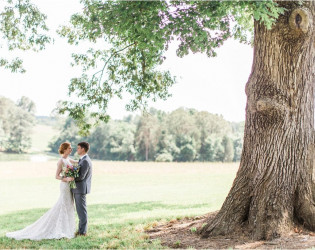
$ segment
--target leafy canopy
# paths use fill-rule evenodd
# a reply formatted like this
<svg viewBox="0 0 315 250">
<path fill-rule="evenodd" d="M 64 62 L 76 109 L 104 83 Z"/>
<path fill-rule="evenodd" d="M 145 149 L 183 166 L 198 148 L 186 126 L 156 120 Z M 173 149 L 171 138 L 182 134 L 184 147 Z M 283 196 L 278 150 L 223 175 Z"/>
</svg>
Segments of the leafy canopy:
<svg viewBox="0 0 315 250">
<path fill-rule="evenodd" d="M 17 49 L 22 51 L 29 50 L 39 51 L 45 48 L 45 44 L 49 43 L 51 40 L 47 34 L 48 29 L 45 23 L 46 16 L 39 11 L 39 9 L 28 0 L 3 0 L 0 4 L 0 49 L 7 47 L 10 52 Z M 9 69 L 13 72 L 25 73 L 25 70 L 22 65 L 22 61 L 19 57 L 11 59 L 0 57 L 0 66 Z"/>
<path fill-rule="evenodd" d="M 165 99 L 169 96 L 169 87 L 175 83 L 175 79 L 170 72 L 161 70 L 159 66 L 166 60 L 164 55 L 172 41 L 176 40 L 178 44 L 177 55 L 182 57 L 190 53 L 206 53 L 209 57 L 217 55 L 215 50 L 219 47 L 229 38 L 233 38 L 249 44 L 253 33 L 253 18 L 265 24 L 270 29 L 272 24 L 284 10 L 272 1 L 147 1 L 121 1 L 81 0 L 84 8 L 82 13 L 75 14 L 71 18 L 70 25 L 62 27 L 59 31 L 60 36 L 67 38 L 70 44 L 77 45 L 83 41 L 93 42 L 95 46 L 84 53 L 73 54 L 74 64 L 82 67 L 82 76 L 72 79 L 69 88 L 69 95 L 74 94 L 80 98 L 78 102 L 64 101 L 59 109 L 61 113 L 69 112 L 70 116 L 76 119 L 83 130 L 89 130 L 95 121 L 107 121 L 109 117 L 106 112 L 109 101 L 115 96 L 123 98 L 126 92 L 132 99 L 126 108 L 131 111 L 146 106 L 148 100 Z"/>
</svg>

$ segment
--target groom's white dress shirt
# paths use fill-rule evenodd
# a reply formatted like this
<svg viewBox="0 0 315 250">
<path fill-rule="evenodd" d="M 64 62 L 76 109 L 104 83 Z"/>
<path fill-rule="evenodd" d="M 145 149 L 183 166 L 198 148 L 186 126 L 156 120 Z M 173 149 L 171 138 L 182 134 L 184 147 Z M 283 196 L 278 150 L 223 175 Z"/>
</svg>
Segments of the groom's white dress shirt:
<svg viewBox="0 0 315 250">
<path fill-rule="evenodd" d="M 83 160 L 81 159 L 87 155 L 88 154 L 84 154 L 84 155 L 80 157 L 80 160 Z"/>
</svg>

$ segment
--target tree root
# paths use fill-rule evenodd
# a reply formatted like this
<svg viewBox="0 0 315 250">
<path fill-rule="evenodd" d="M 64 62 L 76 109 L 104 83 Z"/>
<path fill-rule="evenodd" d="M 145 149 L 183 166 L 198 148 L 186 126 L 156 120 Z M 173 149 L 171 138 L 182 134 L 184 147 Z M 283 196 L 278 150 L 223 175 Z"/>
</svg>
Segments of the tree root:
<svg viewBox="0 0 315 250">
<path fill-rule="evenodd" d="M 247 220 L 248 212 L 250 201 L 250 191 L 248 187 L 248 179 L 244 178 L 243 176 L 238 174 L 228 195 L 222 207 L 219 212 L 214 219 L 208 219 L 206 225 L 205 223 L 199 231 L 203 239 L 211 236 L 226 235 L 234 232 L 236 228 L 240 226 L 243 222 Z"/>
<path fill-rule="evenodd" d="M 313 200 L 311 196 L 309 198 L 307 194 L 303 199 L 302 196 L 299 200 L 299 201 L 295 207 L 295 214 L 299 222 L 308 229 L 314 231 L 315 231 L 315 205 Z"/>
</svg>

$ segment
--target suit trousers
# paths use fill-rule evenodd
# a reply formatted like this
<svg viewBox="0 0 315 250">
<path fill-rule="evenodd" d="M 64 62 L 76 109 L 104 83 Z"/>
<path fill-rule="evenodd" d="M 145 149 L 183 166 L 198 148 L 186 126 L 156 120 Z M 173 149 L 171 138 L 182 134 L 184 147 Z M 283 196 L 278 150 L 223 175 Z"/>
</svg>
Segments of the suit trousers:
<svg viewBox="0 0 315 250">
<path fill-rule="evenodd" d="M 87 215 L 86 198 L 86 194 L 74 193 L 74 196 L 76 208 L 79 219 L 79 226 L 78 233 L 81 234 L 86 234 L 87 232 L 87 219 L 88 219 Z"/>
</svg>

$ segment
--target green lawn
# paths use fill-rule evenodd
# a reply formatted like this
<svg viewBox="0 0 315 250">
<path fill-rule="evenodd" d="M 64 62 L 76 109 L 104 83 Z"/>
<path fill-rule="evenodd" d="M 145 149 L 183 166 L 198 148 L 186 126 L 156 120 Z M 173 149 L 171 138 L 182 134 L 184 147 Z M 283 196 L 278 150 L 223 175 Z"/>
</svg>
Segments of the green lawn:
<svg viewBox="0 0 315 250">
<path fill-rule="evenodd" d="M 219 209 L 227 194 L 237 171 L 238 164 L 190 163 L 139 163 L 94 161 L 92 193 L 87 196 L 89 218 L 89 236 L 85 238 L 77 238 L 70 240 L 45 240 L 38 242 L 25 240 L 21 242 L 5 238 L 5 232 L 21 229 L 36 220 L 56 202 L 59 195 L 59 182 L 54 177 L 56 161 L 41 162 L 11 161 L 8 162 L 0 162 L 0 174 L 2 178 L 0 185 L 0 248 L 129 248 L 157 248 L 161 247 L 158 241 L 150 242 L 143 231 L 159 222 L 182 217 L 199 215 Z"/>
</svg>

